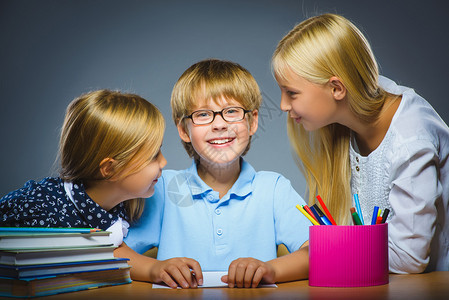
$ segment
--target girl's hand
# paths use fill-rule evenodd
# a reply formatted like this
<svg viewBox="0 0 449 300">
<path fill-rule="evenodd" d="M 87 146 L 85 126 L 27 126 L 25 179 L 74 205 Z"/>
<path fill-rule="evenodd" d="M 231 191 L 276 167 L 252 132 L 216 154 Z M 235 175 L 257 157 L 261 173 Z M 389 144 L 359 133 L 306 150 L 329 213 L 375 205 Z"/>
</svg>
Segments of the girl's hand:
<svg viewBox="0 0 449 300">
<path fill-rule="evenodd" d="M 256 288 L 260 282 L 269 283 L 274 283 L 275 276 L 275 272 L 273 267 L 269 263 L 265 262 L 252 258 L 240 258 L 233 261 L 230 265 L 228 271 L 228 275 L 225 275 L 221 278 L 223 282 L 227 283 L 230 288 L 238 287 L 239 288 L 249 288 L 251 287 Z"/>
<path fill-rule="evenodd" d="M 179 286 L 183 288 L 197 288 L 198 286 L 203 284 L 203 277 L 201 268 L 198 262 L 193 259 L 183 257 L 179 257 L 157 262 L 151 267 L 150 274 L 151 282 L 158 283 L 163 282 L 172 288 L 176 288 Z"/>
</svg>

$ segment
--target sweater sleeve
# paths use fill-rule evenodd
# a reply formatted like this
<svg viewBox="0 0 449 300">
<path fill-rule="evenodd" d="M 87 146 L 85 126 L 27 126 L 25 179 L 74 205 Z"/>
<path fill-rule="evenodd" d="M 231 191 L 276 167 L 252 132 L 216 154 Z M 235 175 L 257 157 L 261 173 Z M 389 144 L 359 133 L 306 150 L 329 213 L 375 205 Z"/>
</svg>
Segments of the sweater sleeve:
<svg viewBox="0 0 449 300">
<path fill-rule="evenodd" d="M 430 245 L 435 232 L 437 213 L 436 202 L 442 199 L 442 186 L 438 174 L 438 155 L 434 146 L 428 141 L 419 141 L 412 144 L 407 144 L 400 147 L 396 156 L 398 160 L 393 163 L 392 168 L 389 201 L 394 212 L 389 223 L 389 259 L 390 271 L 396 273 L 419 273 L 424 271 L 430 259 Z"/>
</svg>

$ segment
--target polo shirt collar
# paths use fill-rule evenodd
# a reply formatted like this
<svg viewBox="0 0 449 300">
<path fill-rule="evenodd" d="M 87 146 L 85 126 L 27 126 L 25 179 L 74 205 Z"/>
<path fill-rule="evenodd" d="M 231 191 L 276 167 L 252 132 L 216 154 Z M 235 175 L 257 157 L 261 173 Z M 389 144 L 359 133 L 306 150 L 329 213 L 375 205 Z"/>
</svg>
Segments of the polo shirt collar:
<svg viewBox="0 0 449 300">
<path fill-rule="evenodd" d="M 228 193 L 230 195 L 234 195 L 238 197 L 243 197 L 243 198 L 249 194 L 252 190 L 252 183 L 256 174 L 256 173 L 253 167 L 248 163 L 245 160 L 241 159 L 241 169 L 240 174 L 237 180 L 231 188 Z"/>
<path fill-rule="evenodd" d="M 251 193 L 252 187 L 252 182 L 256 174 L 255 170 L 251 165 L 241 158 L 241 167 L 240 174 L 237 180 L 228 192 L 223 198 L 224 201 L 226 197 L 227 198 L 234 198 L 240 200 L 245 199 L 247 195 Z M 216 193 L 199 177 L 196 164 L 193 159 L 192 165 L 186 170 L 186 174 L 189 179 L 189 185 L 192 195 L 194 199 L 203 198 L 201 197 L 212 192 Z"/>
</svg>

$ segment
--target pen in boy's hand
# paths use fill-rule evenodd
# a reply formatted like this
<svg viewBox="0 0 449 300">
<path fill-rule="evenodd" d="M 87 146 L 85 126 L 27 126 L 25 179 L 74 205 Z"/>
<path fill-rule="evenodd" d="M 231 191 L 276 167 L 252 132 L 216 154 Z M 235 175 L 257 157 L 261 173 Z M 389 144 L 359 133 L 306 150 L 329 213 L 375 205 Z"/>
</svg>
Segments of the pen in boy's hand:
<svg viewBox="0 0 449 300">
<path fill-rule="evenodd" d="M 192 269 L 191 272 L 193 279 L 197 284 L 199 286 L 203 285 L 203 279 L 200 279 L 198 280 L 196 275 L 194 271 Z"/>
</svg>

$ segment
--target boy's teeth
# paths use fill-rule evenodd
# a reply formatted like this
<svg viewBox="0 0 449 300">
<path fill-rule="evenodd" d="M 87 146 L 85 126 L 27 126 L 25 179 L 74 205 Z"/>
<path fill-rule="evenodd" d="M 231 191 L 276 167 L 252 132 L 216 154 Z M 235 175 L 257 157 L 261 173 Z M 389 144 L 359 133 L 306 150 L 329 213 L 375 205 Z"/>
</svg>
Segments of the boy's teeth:
<svg viewBox="0 0 449 300">
<path fill-rule="evenodd" d="M 210 143 L 215 144 L 223 144 L 231 141 L 233 139 L 224 139 L 220 140 L 214 140 L 210 141 Z"/>
</svg>

